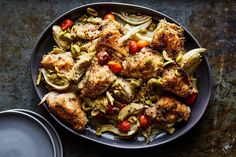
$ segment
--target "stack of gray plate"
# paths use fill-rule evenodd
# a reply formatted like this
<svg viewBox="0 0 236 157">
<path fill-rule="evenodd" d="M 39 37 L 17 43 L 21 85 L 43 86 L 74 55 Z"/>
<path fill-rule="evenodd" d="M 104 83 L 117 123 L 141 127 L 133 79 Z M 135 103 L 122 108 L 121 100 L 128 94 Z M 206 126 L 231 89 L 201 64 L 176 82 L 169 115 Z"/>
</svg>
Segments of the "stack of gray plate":
<svg viewBox="0 0 236 157">
<path fill-rule="evenodd" d="M 38 114 L 32 111 L 21 109 L 15 109 L 13 110 L 9 110 L 0 112 L 0 157 L 63 157 L 63 151 L 62 144 L 57 132 L 53 127 L 45 118 Z"/>
</svg>

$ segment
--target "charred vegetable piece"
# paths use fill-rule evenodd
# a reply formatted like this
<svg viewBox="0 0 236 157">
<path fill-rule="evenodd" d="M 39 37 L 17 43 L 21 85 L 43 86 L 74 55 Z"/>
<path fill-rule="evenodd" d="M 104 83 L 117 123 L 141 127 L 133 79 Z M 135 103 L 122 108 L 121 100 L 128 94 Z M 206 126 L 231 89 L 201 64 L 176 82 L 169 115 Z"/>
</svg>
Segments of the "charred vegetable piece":
<svg viewBox="0 0 236 157">
<path fill-rule="evenodd" d="M 162 56 L 157 52 L 149 48 L 143 48 L 140 52 L 135 54 L 135 55 L 128 56 L 122 63 L 123 71 L 122 69 L 121 75 L 125 76 L 126 77 L 137 78 L 148 79 L 159 76 L 159 75 L 162 70 L 162 68 L 164 60 Z"/>
<path fill-rule="evenodd" d="M 125 137 L 129 137 L 135 134 L 138 130 L 140 126 L 140 124 L 138 120 L 135 116 L 133 116 L 129 118 L 128 121 L 130 123 L 130 127 L 129 131 L 125 132 L 120 131 L 118 128 L 113 125 L 110 124 L 106 125 L 102 125 L 98 127 L 96 131 L 96 135 L 100 136 L 102 134 L 100 133 L 107 132 L 111 132 L 115 134 L 125 138 Z"/>
<path fill-rule="evenodd" d="M 197 89 L 195 89 L 192 85 L 192 83 L 189 78 L 189 75 L 179 67 L 177 65 L 173 64 L 169 65 L 165 68 L 163 73 L 162 76 L 162 85 L 161 85 L 164 90 L 169 91 L 183 98 L 187 98 L 188 97 L 194 93 L 198 93 Z"/>
<path fill-rule="evenodd" d="M 122 109 L 119 113 L 118 118 L 118 119 L 122 121 L 123 120 L 127 117 L 131 115 L 137 114 L 144 110 L 146 108 L 145 105 L 136 103 L 132 103 L 128 105 L 127 105 L 123 108 Z"/>
<path fill-rule="evenodd" d="M 87 123 L 87 119 L 85 114 L 84 111 L 81 110 L 80 101 L 78 97 L 73 93 L 66 93 L 60 94 L 56 92 L 51 92 L 46 95 L 45 95 L 40 104 L 46 101 L 49 108 L 54 114 L 69 124 L 77 131 L 81 131 L 85 130 L 85 127 Z"/>
<path fill-rule="evenodd" d="M 157 115 L 156 120 L 160 122 L 170 123 L 174 123 L 183 121 L 187 121 L 189 118 L 190 112 L 190 108 L 173 97 L 167 96 L 162 96 L 159 101 L 157 103 L 157 107 L 156 105 L 157 111 Z"/>
<path fill-rule="evenodd" d="M 158 25 L 156 29 L 155 30 L 152 42 L 152 45 L 160 51 L 166 50 L 170 57 L 170 58 L 175 59 L 178 55 L 180 52 L 184 50 L 184 39 L 185 41 L 184 34 L 184 30 L 179 26 L 173 23 L 169 23 L 164 19 L 160 20 Z"/>
<path fill-rule="evenodd" d="M 187 53 L 183 55 L 179 63 L 182 68 L 186 71 L 189 72 L 193 72 L 201 62 L 202 61 L 201 56 L 202 58 L 202 54 L 206 52 L 206 49 L 204 48 L 197 48 L 192 50 L 187 52 Z"/>
<path fill-rule="evenodd" d="M 84 54 L 80 56 L 79 57 L 77 61 L 74 65 L 72 69 L 71 69 L 69 73 L 67 73 L 66 77 L 70 80 L 72 80 L 76 82 L 78 82 L 81 78 L 83 74 L 84 74 L 91 63 L 92 59 L 95 54 L 96 53 L 88 53 Z"/>
<path fill-rule="evenodd" d="M 78 84 L 78 88 L 82 96 L 91 97 L 96 97 L 96 96 L 101 94 L 115 81 L 117 77 L 112 73 L 107 65 L 100 66 L 97 60 L 93 60 L 90 66 L 87 70 L 84 77 L 83 77 L 81 82 Z"/>
</svg>

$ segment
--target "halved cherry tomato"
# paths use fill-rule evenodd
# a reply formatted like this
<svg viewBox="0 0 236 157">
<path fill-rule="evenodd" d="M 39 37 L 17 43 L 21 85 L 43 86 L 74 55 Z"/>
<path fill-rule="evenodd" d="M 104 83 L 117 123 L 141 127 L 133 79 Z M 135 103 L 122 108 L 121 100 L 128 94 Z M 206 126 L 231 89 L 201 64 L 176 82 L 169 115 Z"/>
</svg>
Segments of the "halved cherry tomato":
<svg viewBox="0 0 236 157">
<path fill-rule="evenodd" d="M 109 53 L 108 53 L 105 51 L 100 51 L 97 55 L 99 64 L 102 65 L 109 63 L 107 62 L 110 61 L 111 57 L 110 57 Z"/>
<path fill-rule="evenodd" d="M 143 48 L 148 46 L 148 42 L 143 40 L 139 40 L 137 43 L 139 50 Z"/>
<path fill-rule="evenodd" d="M 139 48 L 136 41 L 132 40 L 129 42 L 129 48 L 130 54 L 134 54 L 138 52 L 139 50 Z"/>
<path fill-rule="evenodd" d="M 100 112 L 97 116 L 96 114 L 96 119 L 101 120 L 104 118 L 104 113 L 102 113 Z"/>
<path fill-rule="evenodd" d="M 113 61 L 109 61 L 108 64 L 109 67 L 112 72 L 116 73 L 120 73 L 122 69 L 122 67 L 120 63 Z"/>
<path fill-rule="evenodd" d="M 73 26 L 74 22 L 71 20 L 67 19 L 63 21 L 60 25 L 61 29 L 64 30 L 65 30 Z"/>
<path fill-rule="evenodd" d="M 109 104 L 106 110 L 106 113 L 109 114 L 114 114 L 117 108 L 113 105 Z"/>
<path fill-rule="evenodd" d="M 198 94 L 194 93 L 193 94 L 189 96 L 186 100 L 186 104 L 191 105 L 196 101 L 197 95 Z"/>
<path fill-rule="evenodd" d="M 127 104 L 122 104 L 118 106 L 119 110 L 123 109 L 126 105 Z"/>
<path fill-rule="evenodd" d="M 126 120 L 122 121 L 118 124 L 118 129 L 122 132 L 128 132 L 129 131 L 131 126 L 130 127 L 130 123 Z"/>
<path fill-rule="evenodd" d="M 144 128 L 148 126 L 150 123 L 150 118 L 146 115 L 140 115 L 139 118 L 140 126 Z"/>
<path fill-rule="evenodd" d="M 104 16 L 104 21 L 106 19 L 115 20 L 115 16 L 113 14 L 109 13 Z"/>
</svg>

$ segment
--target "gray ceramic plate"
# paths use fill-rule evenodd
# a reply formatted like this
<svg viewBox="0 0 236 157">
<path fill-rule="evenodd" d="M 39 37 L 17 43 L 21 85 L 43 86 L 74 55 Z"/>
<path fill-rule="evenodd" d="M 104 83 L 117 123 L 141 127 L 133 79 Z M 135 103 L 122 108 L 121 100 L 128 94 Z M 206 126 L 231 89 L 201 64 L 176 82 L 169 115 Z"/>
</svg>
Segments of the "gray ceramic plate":
<svg viewBox="0 0 236 157">
<path fill-rule="evenodd" d="M 136 139 L 125 140 L 115 139 L 113 134 L 106 133 L 99 137 L 95 135 L 95 130 L 88 126 L 86 133 L 80 134 L 76 132 L 51 113 L 49 112 L 54 119 L 61 125 L 68 130 L 74 134 L 79 136 L 96 142 L 115 147 L 124 148 L 130 149 L 143 148 L 160 145 L 168 142 L 179 137 L 184 134 L 188 131 L 199 121 L 203 114 L 207 106 L 210 99 L 211 93 L 211 81 L 210 70 L 208 62 L 204 55 L 203 61 L 199 67 L 197 73 L 199 94 L 196 102 L 193 106 L 191 116 L 188 122 L 183 125 L 177 127 L 175 133 L 171 135 L 164 134 L 164 133 L 156 137 L 151 143 L 147 144 L 144 139 L 140 137 Z M 153 17 L 154 21 L 158 22 L 158 20 L 164 18 L 168 21 L 176 23 L 179 25 L 175 20 L 162 13 L 148 8 L 130 4 L 117 3 L 107 2 L 101 3 L 95 3 L 81 6 L 71 10 L 62 15 L 56 19 L 44 30 L 36 44 L 32 54 L 31 65 L 31 74 L 34 86 L 37 93 L 40 99 L 48 92 L 43 85 L 36 86 L 36 81 L 38 74 L 38 70 L 40 66 L 40 62 L 42 58 L 42 56 L 51 50 L 55 44 L 52 34 L 52 26 L 58 24 L 67 18 L 75 19 L 82 15 L 86 12 L 86 7 L 91 7 L 97 10 L 101 16 L 111 11 L 121 11 L 134 12 L 134 11 L 150 15 Z M 186 42 L 185 43 L 186 50 L 201 47 L 197 41 L 186 28 L 183 27 L 185 31 Z M 44 105 L 45 108 L 48 112 L 48 108 Z"/>
<path fill-rule="evenodd" d="M 29 114 L 33 116 L 39 120 L 39 121 L 43 123 L 46 128 L 47 128 L 51 135 L 54 141 L 56 150 L 56 157 L 63 157 L 63 149 L 61 140 L 57 132 L 53 126 L 51 125 L 49 121 L 39 114 L 35 112 L 29 110 L 23 109 L 13 109 L 10 111 L 17 111 Z"/>
<path fill-rule="evenodd" d="M 52 137 L 46 127 L 39 121 L 35 118 L 27 114 L 15 111 L 5 111 L 0 113 L 0 148 L 0 156 L 3 157 L 43 157 L 41 156 L 50 157 L 56 157 L 55 145 L 53 141 Z"/>
</svg>

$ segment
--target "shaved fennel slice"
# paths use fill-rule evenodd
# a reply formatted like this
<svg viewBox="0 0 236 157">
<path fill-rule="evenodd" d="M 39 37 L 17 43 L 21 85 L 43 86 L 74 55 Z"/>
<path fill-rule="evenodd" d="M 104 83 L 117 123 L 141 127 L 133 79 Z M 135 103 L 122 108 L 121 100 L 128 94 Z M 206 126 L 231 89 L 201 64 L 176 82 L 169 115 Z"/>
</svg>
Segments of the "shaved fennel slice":
<svg viewBox="0 0 236 157">
<path fill-rule="evenodd" d="M 128 13 L 122 12 L 121 13 L 111 12 L 113 14 L 119 17 L 126 22 L 133 25 L 139 25 L 144 23 L 152 19 L 152 18 L 151 16 L 143 15 L 138 15 L 132 14 L 128 15 Z"/>
<path fill-rule="evenodd" d="M 118 41 L 119 44 L 123 44 L 122 43 L 127 40 L 132 36 L 141 30 L 147 28 L 152 22 L 152 20 L 149 21 L 141 25 L 134 27 L 128 31 L 128 33 L 121 37 Z"/>
</svg>

